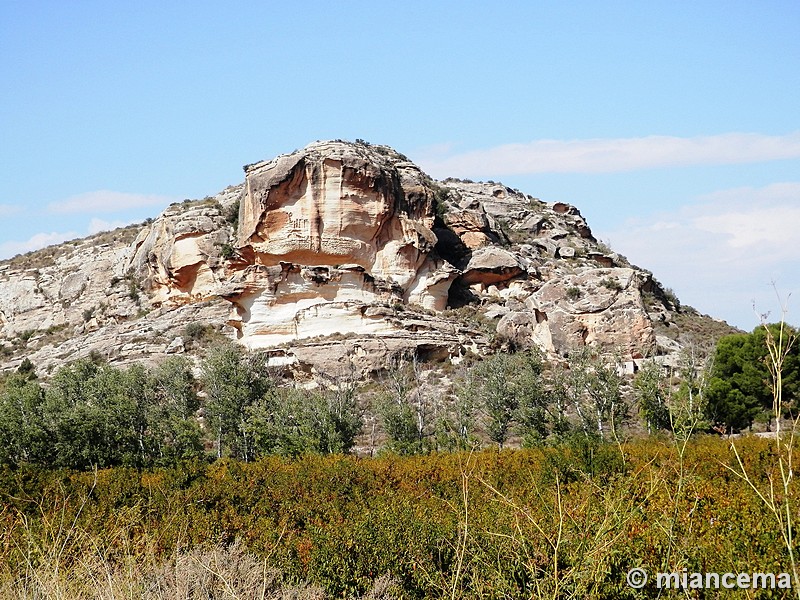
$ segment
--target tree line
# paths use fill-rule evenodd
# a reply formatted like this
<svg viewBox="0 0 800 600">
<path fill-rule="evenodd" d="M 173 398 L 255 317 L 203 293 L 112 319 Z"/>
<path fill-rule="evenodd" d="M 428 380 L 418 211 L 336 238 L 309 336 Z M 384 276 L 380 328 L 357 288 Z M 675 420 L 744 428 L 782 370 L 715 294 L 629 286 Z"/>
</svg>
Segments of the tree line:
<svg viewBox="0 0 800 600">
<path fill-rule="evenodd" d="M 137 364 L 119 369 L 93 357 L 60 368 L 45 384 L 37 378 L 33 364 L 26 360 L 0 383 L 0 464 L 13 466 L 25 463 L 79 469 L 121 465 L 143 467 L 173 464 L 185 460 L 230 457 L 247 462 L 269 454 L 348 453 L 359 438 L 369 452 L 383 448 L 402 454 L 468 449 L 488 443 L 530 446 L 566 442 L 587 445 L 619 440 L 637 420 L 650 432 L 663 431 L 683 435 L 705 430 L 738 431 L 768 417 L 772 404 L 767 338 L 777 325 L 721 339 L 710 366 L 688 352 L 680 368 L 670 371 L 651 361 L 632 379 L 624 375 L 618 362 L 584 347 L 561 363 L 547 363 L 539 352 L 497 353 L 451 371 L 416 360 L 413 355 L 393 357 L 379 378 L 367 383 L 341 377 L 310 389 L 282 382 L 262 352 L 249 353 L 230 342 L 211 347 L 197 369 L 190 358 L 174 356 L 153 367 Z M 783 364 L 783 406 L 788 416 L 796 408 L 800 371 L 797 346 L 789 344 Z M 790 342 L 797 332 L 786 329 Z"/>
<path fill-rule="evenodd" d="M 330 453 L 350 451 L 362 424 L 353 389 L 345 386 L 332 390 L 309 391 L 279 386 L 262 353 L 249 354 L 231 343 L 212 348 L 202 363 L 199 378 L 194 376 L 194 365 L 189 358 L 172 356 L 154 368 L 139 364 L 120 369 L 95 358 L 82 359 L 59 369 L 45 386 L 37 379 L 33 365 L 27 360 L 3 382 L 0 391 L 0 464 L 14 466 L 26 463 L 59 468 L 83 469 L 121 465 L 139 467 L 168 465 L 185 460 L 227 456 L 248 461 L 265 454 L 296 454 L 307 451 Z"/>
</svg>

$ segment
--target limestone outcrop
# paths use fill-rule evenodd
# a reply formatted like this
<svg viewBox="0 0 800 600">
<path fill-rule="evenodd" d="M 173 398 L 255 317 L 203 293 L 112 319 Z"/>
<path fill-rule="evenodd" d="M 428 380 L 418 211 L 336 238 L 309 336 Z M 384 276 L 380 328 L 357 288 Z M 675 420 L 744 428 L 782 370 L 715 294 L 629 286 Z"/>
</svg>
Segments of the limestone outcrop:
<svg viewBox="0 0 800 600">
<path fill-rule="evenodd" d="M 431 229 L 434 219 L 432 190 L 417 167 L 387 148 L 385 154 L 363 146 L 338 143 L 316 143 L 296 153 L 246 167 L 245 189 L 240 208 L 239 247 L 251 247 L 259 264 L 273 265 L 281 262 L 322 265 L 357 264 L 377 278 L 395 282 L 403 289 L 412 280 L 437 240 Z"/>
<path fill-rule="evenodd" d="M 0 335 L 7 346 L 18 340 L 27 341 L 46 332 L 55 333 L 79 331 L 92 326 L 99 320 L 118 321 L 136 316 L 139 307 L 125 278 L 125 266 L 130 255 L 130 241 L 139 229 L 132 227 L 41 250 L 0 263 Z"/>
<path fill-rule="evenodd" d="M 231 248 L 233 232 L 230 216 L 242 194 L 242 185 L 226 189 L 216 197 L 185 205 L 177 204 L 170 206 L 156 220 L 140 231 L 132 246 L 132 255 L 128 267 L 142 282 L 153 304 L 189 302 L 205 300 L 216 296 L 218 287 L 225 277 L 223 253 L 225 248 Z"/>
<path fill-rule="evenodd" d="M 234 304 L 235 314 L 229 323 L 238 330 L 240 339 L 251 348 L 269 347 L 284 342 L 339 333 L 385 335 L 401 332 L 401 328 L 368 308 L 377 303 L 409 303 L 440 312 L 446 308 L 449 283 L 458 275 L 458 270 L 432 252 L 439 238 L 433 233 L 435 193 L 431 180 L 404 157 L 389 148 L 336 142 L 319 142 L 295 153 L 245 167 L 246 178 L 239 213 L 238 250 L 251 264 L 229 284 L 224 296 Z"/>
<path fill-rule="evenodd" d="M 630 268 L 607 269 L 586 266 L 576 269 L 576 273 L 549 280 L 527 297 L 525 301 L 500 319 L 498 326 L 498 333 L 520 345 L 530 345 L 530 341 L 550 353 L 564 353 L 584 345 L 598 346 L 615 350 L 628 357 L 636 358 L 653 353 L 655 349 L 655 333 L 642 301 L 641 287 L 647 275 Z"/>
<path fill-rule="evenodd" d="M 43 371 L 96 351 L 115 362 L 154 359 L 167 353 L 193 352 L 185 327 L 194 322 L 251 348 L 268 351 L 272 363 L 302 372 L 316 369 L 329 373 L 380 369 L 394 352 L 412 352 L 422 357 L 453 361 L 503 345 L 536 346 L 555 357 L 588 344 L 632 358 L 677 350 L 662 336 L 657 343 L 654 321 L 667 322 L 675 308 L 664 302 L 652 274 L 636 267 L 598 242 L 577 208 L 563 203 L 549 204 L 498 183 L 454 180 L 434 181 L 402 155 L 385 146 L 335 141 L 314 143 L 304 149 L 245 167 L 245 182 L 206 199 L 175 204 L 151 221 L 0 262 L 0 347 L 6 368 L 12 368 L 26 355 Z"/>
</svg>

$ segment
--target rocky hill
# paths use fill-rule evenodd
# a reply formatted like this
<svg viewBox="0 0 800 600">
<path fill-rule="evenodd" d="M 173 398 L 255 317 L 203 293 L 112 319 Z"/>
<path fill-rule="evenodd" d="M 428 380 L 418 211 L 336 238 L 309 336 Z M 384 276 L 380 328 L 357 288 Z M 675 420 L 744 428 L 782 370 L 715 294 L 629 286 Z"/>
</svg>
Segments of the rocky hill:
<svg viewBox="0 0 800 600">
<path fill-rule="evenodd" d="M 166 353 L 193 352 L 198 334 L 224 335 L 252 349 L 266 349 L 273 365 L 283 365 L 297 374 L 319 372 L 331 375 L 380 369 L 392 354 L 407 352 L 424 359 L 455 362 L 502 347 L 538 346 L 553 358 L 589 344 L 621 355 L 631 365 L 645 356 L 670 361 L 687 344 L 707 345 L 731 328 L 684 307 L 645 270 L 635 266 L 597 241 L 577 208 L 563 203 L 546 203 L 498 183 L 455 180 L 434 181 L 404 156 L 385 146 L 335 141 L 314 143 L 301 150 L 245 167 L 245 181 L 212 197 L 172 205 L 153 221 L 32 252 L 0 263 L 0 369 L 13 369 L 27 356 L 41 373 L 95 352 L 113 362 L 156 361 Z"/>
</svg>

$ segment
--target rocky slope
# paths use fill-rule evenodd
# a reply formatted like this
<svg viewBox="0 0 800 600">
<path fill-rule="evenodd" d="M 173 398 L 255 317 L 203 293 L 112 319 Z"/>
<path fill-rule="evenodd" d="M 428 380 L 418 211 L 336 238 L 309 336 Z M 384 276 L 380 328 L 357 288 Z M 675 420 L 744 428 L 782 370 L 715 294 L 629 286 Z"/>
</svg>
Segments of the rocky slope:
<svg viewBox="0 0 800 600">
<path fill-rule="evenodd" d="M 465 356 L 501 346 L 538 346 L 551 356 L 564 355 L 587 344 L 620 353 L 629 363 L 645 356 L 672 356 L 693 339 L 674 323 L 677 307 L 651 275 L 597 242 L 579 211 L 571 205 L 546 203 L 500 184 L 433 180 L 402 155 L 385 146 L 336 141 L 314 143 L 299 151 L 245 167 L 245 182 L 204 200 L 172 205 L 154 221 L 60 245 L 0 263 L 0 335 L 4 369 L 14 368 L 26 355 L 43 372 L 96 351 L 114 362 L 156 360 L 165 353 L 191 350 L 191 331 L 214 330 L 252 349 L 267 349 L 273 362 L 301 372 L 364 372 L 381 368 L 392 353 L 412 352 L 423 358 L 457 362 Z M 694 314 L 692 323 L 712 321 Z"/>
</svg>

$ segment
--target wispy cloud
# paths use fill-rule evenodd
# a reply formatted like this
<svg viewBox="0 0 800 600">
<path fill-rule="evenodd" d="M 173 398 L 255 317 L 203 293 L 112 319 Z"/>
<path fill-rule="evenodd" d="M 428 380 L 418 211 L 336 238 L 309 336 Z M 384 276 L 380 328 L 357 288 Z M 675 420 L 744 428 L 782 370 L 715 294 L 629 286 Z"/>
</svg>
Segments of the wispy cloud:
<svg viewBox="0 0 800 600">
<path fill-rule="evenodd" d="M 800 221 L 800 183 L 780 183 L 757 189 L 748 187 L 729 190 L 708 195 L 700 198 L 706 203 L 690 223 L 699 230 L 724 236 L 729 249 L 751 254 L 754 248 L 760 248 L 764 254 L 767 249 L 773 261 L 788 257 L 797 257 L 799 253 L 794 241 Z"/>
<path fill-rule="evenodd" d="M 695 203 L 657 216 L 655 222 L 629 221 L 617 231 L 602 232 L 603 237 L 608 237 L 613 247 L 636 263 L 654 272 L 657 278 L 675 289 L 683 300 L 710 314 L 723 317 L 748 330 L 758 323 L 752 308 L 753 301 L 761 312 L 775 306 L 775 296 L 770 284 L 775 280 L 781 293 L 800 292 L 800 247 L 795 243 L 800 216 L 800 182 L 774 184 L 760 188 L 739 188 L 721 191 L 698 198 Z M 797 311 L 792 322 L 798 322 Z"/>
<path fill-rule="evenodd" d="M 91 219 L 88 228 L 88 233 L 91 235 L 104 231 L 110 231 L 120 227 L 123 227 L 130 224 L 135 221 L 127 221 L 121 220 L 107 221 L 96 217 Z"/>
<path fill-rule="evenodd" d="M 61 243 L 65 241 L 79 237 L 79 233 L 72 231 L 68 232 L 54 232 L 46 233 L 44 232 L 35 234 L 28 239 L 23 241 L 15 241 L 11 240 L 0 243 L 0 259 L 4 259 L 12 257 L 16 255 L 40 249 L 50 245 Z"/>
<path fill-rule="evenodd" d="M 175 198 L 159 195 L 137 194 L 103 190 L 80 194 L 63 200 L 50 203 L 47 207 L 48 212 L 60 214 L 73 213 L 111 213 L 131 209 L 154 206 L 165 206 L 175 201 Z"/>
<path fill-rule="evenodd" d="M 448 156 L 446 151 L 427 150 L 417 162 L 434 177 L 477 177 L 547 173 L 609 173 L 675 166 L 743 164 L 800 157 L 800 131 L 785 135 L 775 136 L 747 133 L 731 133 L 718 135 L 690 137 L 652 136 L 636 138 L 620 138 L 573 140 L 539 140 L 528 143 L 510 144 Z"/>
</svg>

